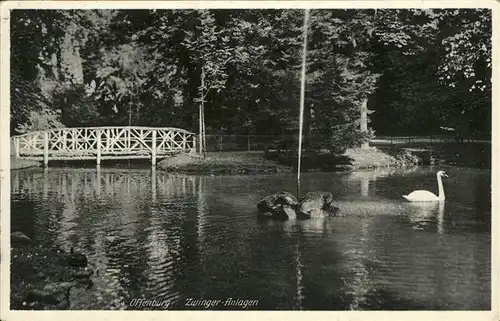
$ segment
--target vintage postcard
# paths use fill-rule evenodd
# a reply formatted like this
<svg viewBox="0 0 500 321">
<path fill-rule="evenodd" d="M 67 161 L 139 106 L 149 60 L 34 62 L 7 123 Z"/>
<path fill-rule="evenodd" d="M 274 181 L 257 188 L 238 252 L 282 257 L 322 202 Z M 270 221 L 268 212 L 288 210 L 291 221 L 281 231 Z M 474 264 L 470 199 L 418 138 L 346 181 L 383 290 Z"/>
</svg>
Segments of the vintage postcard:
<svg viewBox="0 0 500 321">
<path fill-rule="evenodd" d="M 303 1 L 5 1 L 1 7 L 1 153 L 2 320 L 77 318 L 245 318 L 384 319 L 390 318 L 499 320 L 498 271 L 498 156 L 498 57 L 499 4 L 495 1 Z"/>
</svg>

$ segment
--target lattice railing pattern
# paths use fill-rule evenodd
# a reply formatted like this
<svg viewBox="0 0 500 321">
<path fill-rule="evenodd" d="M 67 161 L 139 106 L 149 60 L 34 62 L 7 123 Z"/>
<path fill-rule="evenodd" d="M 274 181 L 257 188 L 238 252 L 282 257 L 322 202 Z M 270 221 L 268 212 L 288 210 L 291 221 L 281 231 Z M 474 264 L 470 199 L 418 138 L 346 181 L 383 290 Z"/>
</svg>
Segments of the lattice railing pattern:
<svg viewBox="0 0 500 321">
<path fill-rule="evenodd" d="M 33 132 L 11 138 L 15 156 L 21 158 L 32 158 L 41 157 L 51 159 L 60 159 L 71 158 L 75 159 L 108 158 L 137 158 L 154 157 L 179 152 L 191 152 L 195 149 L 196 135 L 183 129 L 175 128 L 131 127 L 89 127 L 85 128 L 64 128 Z"/>
</svg>

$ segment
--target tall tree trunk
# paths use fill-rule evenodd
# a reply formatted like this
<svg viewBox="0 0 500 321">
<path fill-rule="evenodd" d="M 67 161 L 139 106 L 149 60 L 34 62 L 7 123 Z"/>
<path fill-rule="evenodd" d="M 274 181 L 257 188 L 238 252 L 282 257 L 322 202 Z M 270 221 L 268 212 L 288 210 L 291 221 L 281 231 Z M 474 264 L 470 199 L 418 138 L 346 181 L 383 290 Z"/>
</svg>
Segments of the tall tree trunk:
<svg viewBox="0 0 500 321">
<path fill-rule="evenodd" d="M 58 63 L 58 61 L 56 52 L 53 52 L 51 55 L 51 68 L 53 77 L 56 81 L 59 80 Z"/>
<path fill-rule="evenodd" d="M 136 108 L 136 112 L 135 119 L 136 119 L 135 124 L 138 125 L 140 124 L 140 106 L 137 102 Z"/>
<path fill-rule="evenodd" d="M 128 122 L 128 126 L 131 126 L 132 120 L 132 107 L 129 101 L 129 113 Z"/>
<path fill-rule="evenodd" d="M 200 91 L 200 98 L 199 119 L 199 136 L 200 154 L 203 158 L 205 151 L 205 131 L 204 102 L 205 90 L 204 92 L 205 84 L 205 76 L 204 65 L 202 65 L 201 76 L 201 83 L 199 93 Z"/>
<path fill-rule="evenodd" d="M 79 41 L 76 36 L 78 31 L 78 27 L 76 23 L 72 22 L 67 28 L 62 42 L 60 46 L 60 59 L 61 71 L 63 75 L 64 81 L 69 84 L 83 84 L 83 73 L 82 60 L 80 54 L 80 45 Z"/>
<path fill-rule="evenodd" d="M 199 106 L 199 129 L 198 142 L 198 146 L 200 157 L 203 153 L 202 140 L 202 103 L 203 105 L 202 101 Z"/>
<path fill-rule="evenodd" d="M 361 115 L 360 120 L 360 128 L 361 132 L 366 133 L 368 132 L 368 113 L 367 104 L 367 100 L 365 97 L 362 102 L 360 108 Z M 363 149 L 367 149 L 369 148 L 369 144 L 367 141 L 363 143 L 362 142 L 361 147 Z"/>
<path fill-rule="evenodd" d="M 205 110 L 204 101 L 202 101 L 202 114 L 201 112 L 202 118 L 202 141 L 203 151 L 203 155 L 205 155 L 206 151 L 206 136 L 205 119 Z"/>
</svg>

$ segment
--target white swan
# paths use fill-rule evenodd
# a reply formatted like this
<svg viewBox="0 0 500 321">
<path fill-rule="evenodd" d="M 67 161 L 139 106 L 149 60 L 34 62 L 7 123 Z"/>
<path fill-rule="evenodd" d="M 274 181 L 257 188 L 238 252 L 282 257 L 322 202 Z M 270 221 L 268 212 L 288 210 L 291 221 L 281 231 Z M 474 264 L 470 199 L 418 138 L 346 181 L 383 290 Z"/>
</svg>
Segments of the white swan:
<svg viewBox="0 0 500 321">
<path fill-rule="evenodd" d="M 442 177 L 448 177 L 444 171 L 438 171 L 437 173 L 438 189 L 438 193 L 437 197 L 434 193 L 424 190 L 420 190 L 414 191 L 407 195 L 403 195 L 404 198 L 411 202 L 429 202 L 444 201 L 445 199 L 444 189 L 442 181 Z"/>
</svg>

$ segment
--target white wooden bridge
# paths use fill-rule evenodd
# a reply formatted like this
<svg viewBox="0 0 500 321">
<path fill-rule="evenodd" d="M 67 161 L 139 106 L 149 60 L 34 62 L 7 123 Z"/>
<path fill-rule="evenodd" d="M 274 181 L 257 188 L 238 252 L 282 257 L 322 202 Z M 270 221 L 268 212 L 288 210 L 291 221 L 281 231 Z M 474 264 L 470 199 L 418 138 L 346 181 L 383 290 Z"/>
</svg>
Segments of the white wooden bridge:
<svg viewBox="0 0 500 321">
<path fill-rule="evenodd" d="M 90 160 L 95 159 L 98 165 L 105 159 L 150 159 L 154 167 L 157 157 L 165 157 L 178 153 L 191 153 L 195 151 L 196 137 L 194 133 L 178 128 L 131 127 L 83 127 L 79 128 L 60 128 L 34 132 L 12 137 L 10 141 L 15 158 L 34 160 L 43 160 L 46 167 L 49 160 Z"/>
</svg>

